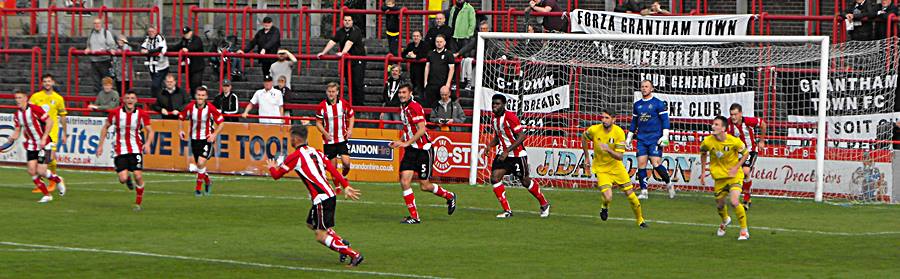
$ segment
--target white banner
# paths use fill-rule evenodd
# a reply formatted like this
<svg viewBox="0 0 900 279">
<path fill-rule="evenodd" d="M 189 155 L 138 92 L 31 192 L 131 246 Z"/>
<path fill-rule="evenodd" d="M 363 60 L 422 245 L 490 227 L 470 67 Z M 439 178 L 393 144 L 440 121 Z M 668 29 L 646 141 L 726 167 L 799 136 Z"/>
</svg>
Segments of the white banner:
<svg viewBox="0 0 900 279">
<path fill-rule="evenodd" d="M 103 155 L 99 156 L 94 155 L 98 146 L 101 133 L 100 130 L 105 121 L 104 117 L 89 117 L 69 116 L 67 118 L 68 137 L 66 142 L 58 144 L 56 158 L 59 165 L 69 165 L 99 167 L 110 167 L 114 166 L 111 144 L 114 142 L 107 137 Z M 24 136 L 20 135 L 12 150 L 6 153 L 0 154 L 0 161 L 5 162 L 11 162 L 24 163 L 26 158 L 24 148 L 22 144 L 24 140 Z M 7 137 L 13 133 L 14 129 L 13 114 L 0 114 L 0 140 L 5 141 Z M 102 135 L 108 136 L 106 132 Z"/>
<path fill-rule="evenodd" d="M 680 95 L 655 93 L 652 95 L 667 103 L 670 118 L 693 119 L 698 119 L 709 120 L 716 116 L 724 116 L 728 117 L 731 104 L 737 103 L 742 105 L 742 111 L 745 116 L 752 117 L 754 110 L 754 91 L 722 94 L 692 95 Z M 642 98 L 641 93 L 638 91 L 634 93 L 634 102 Z"/>
<path fill-rule="evenodd" d="M 524 95 L 523 112 L 550 113 L 566 109 L 570 106 L 569 94 L 569 85 L 562 85 L 541 93 Z M 519 95 L 502 93 L 496 91 L 490 88 L 484 87 L 482 95 L 482 110 L 487 111 L 491 111 L 492 102 L 491 98 L 496 94 L 501 94 L 507 97 L 507 110 L 515 111 L 519 111 Z"/>
<path fill-rule="evenodd" d="M 900 112 L 871 114 L 863 115 L 835 116 L 826 117 L 827 137 L 832 139 L 876 140 L 880 129 L 882 134 L 891 132 L 892 125 L 900 119 Z M 788 128 L 788 137 L 798 137 L 817 138 L 817 128 Z M 818 118 L 814 116 L 804 116 L 788 115 L 788 122 L 807 123 L 816 123 Z M 829 142 L 829 145 L 840 147 L 847 147 L 847 142 Z M 788 145 L 800 145 L 800 141 L 788 141 Z"/>
<path fill-rule="evenodd" d="M 644 16 L 633 14 L 576 9 L 570 13 L 571 31 L 592 34 L 631 34 L 655 36 L 727 36 L 746 35 L 749 21 L 752 15 L 719 15 L 697 16 Z"/>
</svg>

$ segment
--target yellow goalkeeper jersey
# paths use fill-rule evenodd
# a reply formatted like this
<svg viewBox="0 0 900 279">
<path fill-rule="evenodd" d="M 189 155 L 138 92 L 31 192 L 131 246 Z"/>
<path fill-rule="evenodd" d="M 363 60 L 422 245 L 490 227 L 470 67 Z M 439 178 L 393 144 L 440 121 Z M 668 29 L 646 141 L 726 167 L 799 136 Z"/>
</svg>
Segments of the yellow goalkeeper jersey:
<svg viewBox="0 0 900 279">
<path fill-rule="evenodd" d="M 741 156 L 747 156 L 749 151 L 740 139 L 731 135 L 726 134 L 726 139 L 720 142 L 714 135 L 706 136 L 700 146 L 701 151 L 709 153 L 710 163 L 709 167 L 711 175 L 715 179 L 733 178 L 728 175 L 730 170 L 739 163 Z M 743 172 L 739 169 L 734 177 L 736 180 L 745 178 Z"/>
</svg>

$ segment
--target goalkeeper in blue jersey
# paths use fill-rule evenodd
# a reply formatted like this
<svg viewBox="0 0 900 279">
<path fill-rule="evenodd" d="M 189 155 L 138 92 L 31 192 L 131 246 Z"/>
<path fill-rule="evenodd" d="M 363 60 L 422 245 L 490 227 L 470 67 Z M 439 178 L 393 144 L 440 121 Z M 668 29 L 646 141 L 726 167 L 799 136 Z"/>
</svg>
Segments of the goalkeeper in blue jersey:
<svg viewBox="0 0 900 279">
<path fill-rule="evenodd" d="M 650 80 L 642 80 L 640 87 L 642 99 L 635 101 L 633 107 L 633 115 L 626 142 L 626 146 L 631 147 L 632 139 L 637 138 L 637 149 L 638 169 L 637 174 L 641 191 L 639 199 L 648 199 L 647 184 L 647 162 L 649 157 L 651 163 L 668 188 L 670 198 L 674 198 L 675 194 L 667 168 L 661 164 L 663 148 L 669 144 L 669 138 L 670 126 L 668 110 L 665 102 L 653 96 L 653 86 Z"/>
</svg>

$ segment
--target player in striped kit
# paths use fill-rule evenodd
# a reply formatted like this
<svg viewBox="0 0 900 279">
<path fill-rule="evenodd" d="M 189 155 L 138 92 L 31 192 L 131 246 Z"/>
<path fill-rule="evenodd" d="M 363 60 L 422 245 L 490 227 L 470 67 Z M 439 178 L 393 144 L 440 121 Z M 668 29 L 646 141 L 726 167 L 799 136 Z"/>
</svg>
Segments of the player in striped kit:
<svg viewBox="0 0 900 279">
<path fill-rule="evenodd" d="M 136 196 L 134 210 L 138 211 L 142 210 L 142 203 L 145 183 L 142 176 L 143 154 L 150 152 L 150 144 L 155 134 L 151 126 L 150 118 L 147 112 L 136 107 L 137 97 L 135 90 L 128 90 L 123 97 L 123 105 L 110 112 L 101 131 L 109 131 L 109 127 L 113 127 L 113 149 L 116 155 L 114 159 L 115 169 L 120 183 L 124 184 L 131 190 L 136 190 Z M 100 138 L 96 153 L 98 157 L 102 155 L 107 135 Z M 142 129 L 149 138 L 144 140 L 145 136 L 141 134 Z M 134 175 L 133 181 L 129 171 Z M 137 182 L 136 188 L 134 182 Z"/>
<path fill-rule="evenodd" d="M 43 195 L 38 203 L 46 203 L 53 200 L 52 195 L 42 180 L 42 177 L 46 177 L 50 181 L 57 183 L 60 196 L 65 195 L 66 189 L 62 178 L 48 171 L 48 164 L 51 159 L 52 142 L 49 136 L 55 124 L 53 119 L 39 106 L 33 104 L 29 104 L 27 94 L 18 90 L 14 95 L 16 104 L 18 107 L 14 115 L 14 121 L 15 129 L 12 135 L 8 139 L 8 143 L 14 143 L 22 133 L 25 137 L 23 144 L 26 151 L 27 170 L 33 182 Z"/>
<path fill-rule="evenodd" d="M 316 239 L 325 246 L 341 254 L 340 258 L 342 262 L 348 257 L 352 258 L 348 266 L 354 267 L 363 262 L 364 258 L 360 253 L 350 248 L 349 243 L 341 238 L 333 229 L 334 225 L 334 216 L 336 208 L 336 195 L 340 193 L 331 187 L 327 182 L 326 171 L 332 175 L 335 185 L 341 184 L 346 198 L 357 200 L 360 194 L 356 189 L 350 187 L 349 183 L 326 158 L 324 154 L 309 146 L 307 142 L 308 130 L 303 126 L 292 126 L 291 131 L 291 145 L 296 149 L 280 165 L 271 159 L 267 160 L 267 166 L 272 177 L 277 180 L 291 171 L 295 171 L 302 180 L 310 194 L 312 205 L 307 220 L 308 227 L 314 231 Z"/>
<path fill-rule="evenodd" d="M 338 155 L 342 164 L 342 173 L 345 177 L 350 171 L 350 158 L 348 142 L 352 134 L 355 120 L 354 112 L 350 105 L 350 103 L 343 99 L 338 97 L 339 84 L 332 82 L 327 85 L 326 94 L 327 98 L 320 103 L 316 117 L 316 127 L 321 132 L 324 144 L 324 155 L 336 165 L 338 164 Z"/>
<path fill-rule="evenodd" d="M 457 195 L 444 189 L 438 185 L 430 182 L 434 155 L 431 146 L 431 141 L 427 133 L 426 122 L 423 108 L 419 103 L 412 99 L 412 85 L 404 84 L 399 87 L 398 96 L 401 102 L 402 140 L 394 141 L 389 144 L 393 148 L 404 148 L 403 158 L 401 159 L 399 180 L 403 193 L 404 199 L 410 214 L 400 222 L 406 224 L 417 224 L 421 222 L 418 215 L 414 194 L 411 188 L 411 184 L 414 174 L 418 174 L 417 178 L 421 191 L 428 191 L 447 200 L 448 214 L 452 215 L 456 208 Z"/>
<path fill-rule="evenodd" d="M 506 174 L 510 173 L 517 177 L 520 181 L 539 202 L 540 206 L 540 216 L 545 219 L 550 213 L 550 204 L 540 190 L 540 186 L 530 179 L 528 165 L 527 154 L 523 144 L 526 137 L 523 132 L 523 127 L 515 113 L 506 109 L 507 101 L 506 97 L 500 94 L 495 94 L 492 98 L 493 117 L 490 122 L 495 135 L 488 146 L 489 150 L 499 145 L 501 149 L 497 154 L 492 165 L 491 182 L 493 186 L 493 190 L 504 210 L 496 218 L 505 219 L 513 215 L 505 194 L 505 187 L 502 180 Z"/>
<path fill-rule="evenodd" d="M 195 101 L 188 103 L 179 115 L 179 119 L 183 120 L 188 119 L 190 124 L 190 143 L 194 161 L 196 165 L 197 177 L 195 191 L 195 196 L 210 195 L 212 183 L 206 171 L 206 162 L 211 158 L 213 145 L 224 126 L 222 124 L 225 120 L 217 108 L 207 101 L 208 95 L 208 89 L 204 86 L 196 88 Z M 188 138 L 184 131 L 183 126 L 181 126 L 180 136 L 181 140 L 187 140 Z M 205 184 L 205 190 L 201 193 L 201 186 Z"/>
<path fill-rule="evenodd" d="M 751 195 L 750 191 L 752 184 L 751 172 L 754 167 L 758 154 L 758 150 L 765 148 L 765 136 L 767 128 L 766 123 L 760 118 L 743 116 L 742 111 L 742 105 L 735 103 L 730 106 L 730 116 L 726 130 L 727 133 L 740 139 L 746 146 L 749 151 L 749 157 L 743 163 L 742 168 L 744 175 L 742 186 L 743 197 L 742 202 L 745 210 L 749 210 L 751 203 Z M 759 129 L 759 133 L 756 133 L 756 129 Z"/>
</svg>

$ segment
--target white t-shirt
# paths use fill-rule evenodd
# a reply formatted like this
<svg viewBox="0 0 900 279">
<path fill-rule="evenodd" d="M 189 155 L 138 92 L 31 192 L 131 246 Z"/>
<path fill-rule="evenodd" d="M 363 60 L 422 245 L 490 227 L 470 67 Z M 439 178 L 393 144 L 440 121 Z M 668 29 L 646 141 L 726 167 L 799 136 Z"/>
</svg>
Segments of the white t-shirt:
<svg viewBox="0 0 900 279">
<path fill-rule="evenodd" d="M 274 88 L 268 91 L 264 89 L 257 90 L 250 101 L 252 105 L 258 106 L 258 112 L 260 116 L 282 116 L 280 113 L 280 109 L 283 105 L 283 93 L 279 90 Z M 258 123 L 271 124 L 283 124 L 283 119 L 272 119 L 260 118 Z"/>
</svg>

